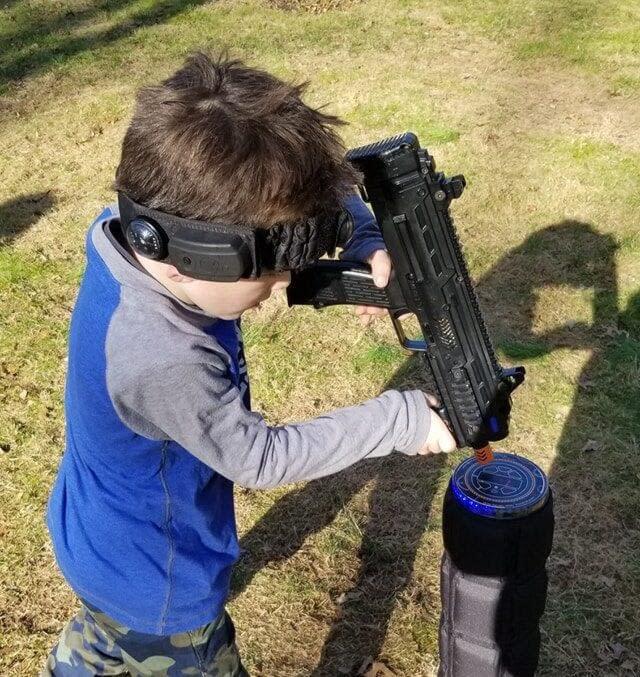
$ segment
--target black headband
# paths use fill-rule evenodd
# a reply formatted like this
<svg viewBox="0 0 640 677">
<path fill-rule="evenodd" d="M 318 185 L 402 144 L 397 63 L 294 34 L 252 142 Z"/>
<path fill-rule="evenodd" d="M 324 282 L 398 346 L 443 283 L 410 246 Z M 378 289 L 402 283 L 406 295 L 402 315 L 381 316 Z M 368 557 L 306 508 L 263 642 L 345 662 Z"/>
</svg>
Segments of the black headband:
<svg viewBox="0 0 640 677">
<path fill-rule="evenodd" d="M 131 247 L 142 256 L 174 265 L 182 273 L 198 279 L 226 281 L 258 277 L 264 270 L 279 271 L 300 269 L 312 264 L 325 254 L 333 256 L 336 246 L 344 246 L 354 228 L 350 215 L 345 209 L 327 217 L 312 217 L 288 224 L 282 224 L 266 229 L 215 222 L 206 222 L 182 218 L 140 205 L 123 193 L 118 192 L 121 226 Z"/>
</svg>

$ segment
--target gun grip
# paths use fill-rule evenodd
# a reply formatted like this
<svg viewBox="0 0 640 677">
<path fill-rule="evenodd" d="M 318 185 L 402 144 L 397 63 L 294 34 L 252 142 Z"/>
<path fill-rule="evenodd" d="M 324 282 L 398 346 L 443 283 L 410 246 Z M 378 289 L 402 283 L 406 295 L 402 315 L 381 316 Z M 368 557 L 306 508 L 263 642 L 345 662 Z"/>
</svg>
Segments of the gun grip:
<svg viewBox="0 0 640 677">
<path fill-rule="evenodd" d="M 401 310 L 404 303 L 397 283 L 391 281 L 386 288 L 378 288 L 373 281 L 370 267 L 365 264 L 349 261 L 321 260 L 312 266 L 298 271 L 292 271 L 291 283 L 287 289 L 287 297 L 289 305 L 313 305 L 316 309 L 333 305 L 364 305 L 392 309 L 397 312 Z"/>
</svg>

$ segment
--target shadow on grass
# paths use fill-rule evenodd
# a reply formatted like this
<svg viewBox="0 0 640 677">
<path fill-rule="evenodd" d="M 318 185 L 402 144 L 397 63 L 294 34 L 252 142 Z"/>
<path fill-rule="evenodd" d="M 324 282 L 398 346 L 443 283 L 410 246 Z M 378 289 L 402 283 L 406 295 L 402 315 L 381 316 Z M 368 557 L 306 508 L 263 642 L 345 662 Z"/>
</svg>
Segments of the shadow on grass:
<svg viewBox="0 0 640 677">
<path fill-rule="evenodd" d="M 604 642 L 615 639 L 627 648 L 623 658 L 634 658 L 633 638 L 640 588 L 637 554 L 640 545 L 637 521 L 637 475 L 630 471 L 629 451 L 640 436 L 638 356 L 640 352 L 640 295 L 635 296 L 622 314 L 618 312 L 614 238 L 598 233 L 590 224 L 569 220 L 538 231 L 500 260 L 477 285 L 494 339 L 513 361 L 543 356 L 562 346 L 593 351 L 584 369 L 560 439 L 550 479 L 556 496 L 556 536 L 550 567 L 551 586 L 543 626 L 543 643 L 540 674 L 558 674 L 559 669 L 576 669 L 576 660 L 583 661 L 580 674 L 601 674 Z M 370 496 L 369 517 L 360 548 L 361 562 L 356 584 L 346 594 L 340 615 L 329 632 L 314 675 L 354 674 L 367 657 L 378 657 L 396 601 L 412 575 L 417 548 L 426 524 L 426 518 L 442 472 L 442 458 L 414 459 L 393 455 L 380 461 L 364 462 L 347 471 L 306 485 L 282 498 L 241 540 L 245 552 L 235 574 L 233 592 L 238 595 L 264 565 L 291 557 L 310 535 L 328 526 L 347 501 L 372 479 L 376 484 Z M 593 289 L 593 323 L 589 326 L 570 321 L 542 335 L 532 331 L 537 290 L 546 285 L 562 285 Z M 419 357 L 412 356 L 385 387 L 421 387 Z M 583 452 L 586 441 L 594 439 L 601 452 Z M 515 450 L 526 455 L 534 450 Z"/>
<path fill-rule="evenodd" d="M 9 9 L 15 5 L 22 1 L 23 0 L 0 0 L 0 10 L 4 10 Z"/>
<path fill-rule="evenodd" d="M 585 675 L 628 674 L 622 667 L 624 661 L 640 672 L 640 644 L 634 619 L 640 614 L 640 569 L 637 564 L 640 535 L 637 518 L 638 500 L 638 478 L 636 470 L 640 432 L 640 294 L 635 294 L 620 312 L 615 261 L 616 243 L 611 236 L 599 234 L 590 224 L 567 220 L 537 232 L 503 258 L 479 284 L 479 294 L 493 311 L 489 317 L 494 335 L 507 355 L 514 360 L 541 357 L 563 347 L 590 351 L 590 356 L 577 380 L 573 401 L 559 438 L 550 477 L 555 499 L 556 524 L 553 553 L 549 562 L 550 584 L 546 612 L 543 618 L 540 675 L 575 674 Z M 533 331 L 537 290 L 550 284 L 592 290 L 592 324 L 575 323 L 567 316 L 566 323 L 542 334 Z M 620 655 L 610 648 L 610 642 L 626 648 Z M 526 455 L 533 450 L 515 450 Z"/>
<path fill-rule="evenodd" d="M 0 247 L 8 245 L 19 235 L 38 221 L 40 217 L 54 206 L 55 200 L 50 190 L 42 193 L 37 193 L 19 196 L 0 205 Z"/>
<path fill-rule="evenodd" d="M 241 547 L 245 552 L 234 572 L 233 595 L 237 596 L 247 587 L 256 573 L 267 565 L 290 557 L 300 549 L 308 537 L 330 525 L 344 505 L 370 481 L 376 481 L 368 505 L 368 520 L 363 532 L 359 553 L 360 563 L 357 580 L 350 590 L 339 591 L 336 596 L 344 592 L 339 618 L 334 624 L 325 643 L 321 659 L 313 675 L 353 674 L 367 656 L 375 657 L 380 651 L 397 598 L 410 581 L 417 549 L 426 526 L 431 503 L 441 475 L 442 461 L 440 457 L 408 457 L 397 454 L 383 459 L 365 461 L 341 473 L 312 482 L 284 496 L 241 540 Z M 413 355 L 386 385 L 384 389 L 397 388 L 407 389 L 424 387 L 420 377 L 419 357 Z"/>
<path fill-rule="evenodd" d="M 112 42 L 128 37 L 140 28 L 164 22 L 197 6 L 204 4 L 208 0 L 160 0 L 146 4 L 135 0 L 102 0 L 77 10 L 69 9 L 64 3 L 54 4 L 37 12 L 16 9 L 15 17 L 6 17 L 6 25 L 13 27 L 0 33 L 0 90 L 13 82 L 19 81 L 59 65 L 82 53 L 101 48 Z M 104 15 L 111 15 L 122 12 L 123 17 L 114 24 L 93 30 L 93 25 L 104 21 Z M 4 3 L 3 8 L 12 3 Z"/>
</svg>

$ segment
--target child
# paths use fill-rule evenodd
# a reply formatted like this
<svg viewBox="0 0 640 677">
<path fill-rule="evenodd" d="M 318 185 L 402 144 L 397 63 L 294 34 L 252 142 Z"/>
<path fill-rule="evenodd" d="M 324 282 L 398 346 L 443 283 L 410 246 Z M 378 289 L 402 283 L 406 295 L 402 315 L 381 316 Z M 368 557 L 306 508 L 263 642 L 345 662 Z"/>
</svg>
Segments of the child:
<svg viewBox="0 0 640 677">
<path fill-rule="evenodd" d="M 235 645 L 233 624 L 224 610 L 231 569 L 239 554 L 233 507 L 233 483 L 263 489 L 335 473 L 364 458 L 387 455 L 394 449 L 408 454 L 452 451 L 454 440 L 421 391 L 389 391 L 357 406 L 337 410 L 303 423 L 270 427 L 251 409 L 239 322 L 242 313 L 289 284 L 290 272 L 276 268 L 229 283 L 187 276 L 170 263 L 146 257 L 124 233 L 117 209 L 108 206 L 93 224 L 87 236 L 87 266 L 71 322 L 66 392 L 66 448 L 49 503 L 48 524 L 59 567 L 83 603 L 47 660 L 43 675 L 246 675 Z M 316 229 L 329 228 L 328 215 L 345 206 L 357 222 L 343 257 L 370 261 L 379 287 L 387 284 L 391 265 L 373 218 L 352 190 L 357 177 L 332 126 L 341 121 L 305 106 L 300 97 L 302 90 L 240 63 L 197 54 L 161 85 L 143 89 L 124 140 L 115 188 L 135 203 L 178 217 L 269 230 L 280 224 L 312 223 Z"/>
</svg>

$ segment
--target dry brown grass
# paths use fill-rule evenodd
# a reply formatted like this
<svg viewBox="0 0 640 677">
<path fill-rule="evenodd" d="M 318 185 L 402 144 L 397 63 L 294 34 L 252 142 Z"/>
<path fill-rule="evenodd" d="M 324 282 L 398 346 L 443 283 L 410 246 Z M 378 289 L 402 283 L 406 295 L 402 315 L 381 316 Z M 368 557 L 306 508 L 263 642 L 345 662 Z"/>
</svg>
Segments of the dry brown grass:
<svg viewBox="0 0 640 677">
<path fill-rule="evenodd" d="M 298 11 L 316 14 L 337 10 L 347 10 L 355 3 L 361 0 L 265 0 L 265 4 L 270 7 L 281 10 L 290 11 Z"/>
</svg>

